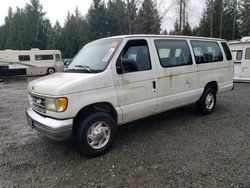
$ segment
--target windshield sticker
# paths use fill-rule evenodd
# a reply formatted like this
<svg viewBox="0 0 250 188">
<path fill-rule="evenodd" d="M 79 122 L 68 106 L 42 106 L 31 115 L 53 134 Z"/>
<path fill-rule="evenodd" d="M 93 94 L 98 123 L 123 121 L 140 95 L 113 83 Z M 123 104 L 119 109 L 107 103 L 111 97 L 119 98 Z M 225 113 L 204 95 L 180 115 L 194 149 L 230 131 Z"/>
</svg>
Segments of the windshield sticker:
<svg viewBox="0 0 250 188">
<path fill-rule="evenodd" d="M 101 61 L 106 62 L 107 62 L 110 57 L 114 51 L 115 49 L 116 48 L 111 48 L 105 56 L 103 60 Z"/>
<path fill-rule="evenodd" d="M 116 48 L 118 46 L 119 42 L 117 41 L 112 41 L 112 48 Z"/>
</svg>

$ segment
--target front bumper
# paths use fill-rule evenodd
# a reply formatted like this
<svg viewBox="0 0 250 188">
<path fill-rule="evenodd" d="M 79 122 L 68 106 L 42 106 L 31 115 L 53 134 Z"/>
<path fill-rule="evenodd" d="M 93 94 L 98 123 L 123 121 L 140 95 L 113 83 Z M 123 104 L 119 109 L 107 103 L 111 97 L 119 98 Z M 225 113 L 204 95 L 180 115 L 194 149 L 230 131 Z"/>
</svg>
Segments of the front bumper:
<svg viewBox="0 0 250 188">
<path fill-rule="evenodd" d="M 36 129 L 42 134 L 54 140 L 62 141 L 70 138 L 72 134 L 73 120 L 74 119 L 58 120 L 52 118 L 46 117 L 45 117 L 32 110 L 33 109 L 29 108 L 26 111 L 26 115 L 28 122 L 28 123 L 31 127 Z"/>
</svg>

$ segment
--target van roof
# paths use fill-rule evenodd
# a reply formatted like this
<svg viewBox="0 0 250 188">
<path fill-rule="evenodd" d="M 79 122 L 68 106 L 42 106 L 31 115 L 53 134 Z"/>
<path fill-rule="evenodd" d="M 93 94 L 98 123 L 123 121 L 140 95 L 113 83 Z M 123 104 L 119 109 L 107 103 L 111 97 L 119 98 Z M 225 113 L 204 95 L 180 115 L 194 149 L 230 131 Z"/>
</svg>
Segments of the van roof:
<svg viewBox="0 0 250 188">
<path fill-rule="evenodd" d="M 107 38 L 135 38 L 141 37 L 154 38 L 160 38 L 177 39 L 195 39 L 214 41 L 225 41 L 227 40 L 216 38 L 202 37 L 192 36 L 188 36 L 172 35 L 159 35 L 143 34 L 137 34 L 133 35 L 123 35 L 108 37 Z"/>
</svg>

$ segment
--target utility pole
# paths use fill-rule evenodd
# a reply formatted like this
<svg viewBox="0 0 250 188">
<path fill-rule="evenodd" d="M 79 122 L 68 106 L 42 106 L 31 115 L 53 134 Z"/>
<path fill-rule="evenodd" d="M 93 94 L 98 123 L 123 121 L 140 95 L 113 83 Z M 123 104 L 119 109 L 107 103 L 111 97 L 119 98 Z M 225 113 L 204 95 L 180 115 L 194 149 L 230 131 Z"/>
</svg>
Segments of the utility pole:
<svg viewBox="0 0 250 188">
<path fill-rule="evenodd" d="M 183 0 L 183 27 L 185 27 L 186 23 L 186 0 Z"/>
<path fill-rule="evenodd" d="M 213 0 L 211 0 L 210 4 L 211 2 L 210 9 L 210 37 L 213 37 L 213 2 L 214 4 Z"/>
<path fill-rule="evenodd" d="M 233 22 L 233 26 L 232 39 L 233 41 L 235 38 L 235 34 L 236 20 L 237 6 L 237 0 L 235 0 L 234 3 L 234 13 Z"/>
<path fill-rule="evenodd" d="M 221 0 L 221 6 L 220 19 L 220 38 L 222 38 L 222 34 L 223 20 L 223 7 L 224 5 L 223 0 Z"/>
<path fill-rule="evenodd" d="M 129 0 L 127 0 L 128 14 L 128 30 L 129 34 L 132 34 L 131 27 L 131 6 Z"/>
<path fill-rule="evenodd" d="M 39 19 L 38 17 L 36 28 L 35 42 L 36 47 L 38 47 L 38 43 L 37 45 L 38 39 L 38 35 L 39 29 L 38 31 L 39 23 Z"/>
<path fill-rule="evenodd" d="M 183 11 L 183 0 L 180 0 L 180 15 L 179 28 L 179 34 L 181 34 L 182 30 L 182 25 L 183 17 L 182 19 Z"/>
</svg>

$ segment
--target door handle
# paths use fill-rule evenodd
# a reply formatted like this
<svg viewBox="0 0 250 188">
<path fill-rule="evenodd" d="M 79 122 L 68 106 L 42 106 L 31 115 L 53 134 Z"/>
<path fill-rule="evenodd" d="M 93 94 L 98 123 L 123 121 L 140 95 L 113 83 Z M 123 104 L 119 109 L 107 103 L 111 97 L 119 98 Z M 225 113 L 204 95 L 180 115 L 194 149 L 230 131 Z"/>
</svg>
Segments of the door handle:
<svg viewBox="0 0 250 188">
<path fill-rule="evenodd" d="M 156 81 L 152 81 L 152 83 L 153 91 L 156 92 Z"/>
</svg>

